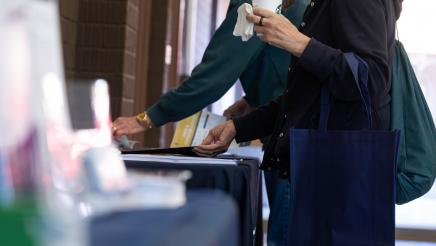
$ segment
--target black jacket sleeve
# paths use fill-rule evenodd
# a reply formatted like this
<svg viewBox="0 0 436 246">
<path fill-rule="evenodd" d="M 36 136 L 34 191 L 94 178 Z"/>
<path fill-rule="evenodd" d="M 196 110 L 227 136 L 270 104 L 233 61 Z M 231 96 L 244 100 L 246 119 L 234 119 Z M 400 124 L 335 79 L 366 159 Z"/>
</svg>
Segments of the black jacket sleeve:
<svg viewBox="0 0 436 246">
<path fill-rule="evenodd" d="M 239 118 L 233 119 L 237 134 L 236 139 L 237 143 L 265 137 L 271 134 L 274 128 L 275 123 L 279 113 L 281 98 L 284 96 L 281 96 L 265 105 L 258 108 L 249 114 L 243 117 Z"/>
<path fill-rule="evenodd" d="M 368 0 L 364 1 L 348 0 L 332 0 L 331 4 L 329 9 L 333 28 L 332 33 L 334 41 L 337 47 L 331 47 L 324 44 L 313 38 L 305 50 L 300 58 L 300 63 L 305 70 L 316 76 L 321 83 L 325 83 L 336 100 L 351 101 L 360 100 L 357 88 L 354 82 L 353 76 L 344 56 L 344 53 L 352 52 L 359 56 L 368 64 L 369 72 L 369 85 L 370 93 L 375 101 L 389 93 L 390 87 L 389 76 L 390 72 L 388 62 L 387 35 L 387 26 L 385 8 L 382 0 Z"/>
</svg>

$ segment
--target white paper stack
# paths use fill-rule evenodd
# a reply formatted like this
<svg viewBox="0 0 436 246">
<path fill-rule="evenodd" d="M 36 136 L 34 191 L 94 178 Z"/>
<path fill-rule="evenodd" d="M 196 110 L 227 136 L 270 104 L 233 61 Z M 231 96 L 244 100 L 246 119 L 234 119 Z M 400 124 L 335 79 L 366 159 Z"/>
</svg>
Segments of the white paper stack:
<svg viewBox="0 0 436 246">
<path fill-rule="evenodd" d="M 230 165 L 237 165 L 237 160 L 231 159 L 206 158 L 202 157 L 194 157 L 166 155 L 158 155 L 136 154 L 126 154 L 122 156 L 124 161 L 131 161 L 154 162 L 163 163 L 186 164 L 207 164 Z"/>
</svg>

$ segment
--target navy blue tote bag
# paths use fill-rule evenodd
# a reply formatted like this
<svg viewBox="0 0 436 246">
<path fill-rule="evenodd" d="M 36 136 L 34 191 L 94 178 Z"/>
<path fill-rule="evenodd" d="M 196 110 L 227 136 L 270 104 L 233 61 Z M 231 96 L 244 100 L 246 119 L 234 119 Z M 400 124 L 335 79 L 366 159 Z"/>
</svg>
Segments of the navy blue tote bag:
<svg viewBox="0 0 436 246">
<path fill-rule="evenodd" d="M 380 245 L 395 245 L 395 197 L 396 161 L 400 135 L 399 131 L 377 131 L 371 130 L 349 131 L 327 131 L 327 124 L 331 105 L 329 91 L 324 87 L 321 94 L 321 109 L 319 130 L 299 129 L 291 129 L 290 138 L 291 178 L 290 219 L 288 235 L 288 244 L 300 246 L 319 245 L 326 246 L 333 245 L 337 246 Z M 349 53 L 346 57 L 360 91 L 362 101 L 368 117 L 368 125 L 370 130 L 372 124 L 370 99 L 368 89 L 368 68 L 365 62 L 356 55 Z"/>
</svg>

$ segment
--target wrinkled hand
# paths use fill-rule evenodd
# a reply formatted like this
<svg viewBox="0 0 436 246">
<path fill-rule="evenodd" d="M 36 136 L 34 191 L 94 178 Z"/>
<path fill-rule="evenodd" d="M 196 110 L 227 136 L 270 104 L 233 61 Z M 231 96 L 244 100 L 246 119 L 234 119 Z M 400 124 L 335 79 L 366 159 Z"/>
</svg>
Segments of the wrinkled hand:
<svg viewBox="0 0 436 246">
<path fill-rule="evenodd" d="M 144 132 L 146 129 L 137 122 L 136 117 L 137 116 L 134 116 L 130 117 L 120 117 L 116 119 L 113 123 L 113 128 L 112 126 L 113 134 L 116 139 L 120 140 L 123 135 L 127 135 L 127 136 L 136 134 Z"/>
<path fill-rule="evenodd" d="M 230 145 L 232 141 L 236 135 L 236 130 L 233 121 L 230 120 L 223 124 L 219 125 L 214 128 L 210 130 L 208 135 L 203 141 L 201 145 L 197 146 L 194 150 L 198 155 L 212 156 L 226 151 Z"/>
<path fill-rule="evenodd" d="M 225 110 L 223 115 L 228 119 L 230 119 L 234 117 L 240 117 L 245 115 L 251 112 L 252 110 L 251 106 L 250 106 L 244 98 L 242 98 L 236 102 L 231 106 L 227 109 Z"/>
<path fill-rule="evenodd" d="M 258 35 L 261 40 L 269 44 L 288 51 L 297 57 L 301 56 L 308 44 L 310 40 L 310 38 L 301 33 L 287 18 L 282 15 L 278 14 L 266 9 L 260 8 L 255 8 L 252 15 L 247 16 L 248 21 L 255 24 L 254 30 Z M 262 26 L 258 25 L 261 18 L 263 16 Z"/>
</svg>

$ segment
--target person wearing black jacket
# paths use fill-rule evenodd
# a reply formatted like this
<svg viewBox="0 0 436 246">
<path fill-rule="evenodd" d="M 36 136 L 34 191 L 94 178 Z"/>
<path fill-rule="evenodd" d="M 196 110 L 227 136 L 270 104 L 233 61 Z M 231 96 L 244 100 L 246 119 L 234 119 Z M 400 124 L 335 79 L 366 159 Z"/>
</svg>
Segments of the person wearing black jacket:
<svg viewBox="0 0 436 246">
<path fill-rule="evenodd" d="M 372 129 L 388 129 L 390 124 L 390 69 L 393 57 L 396 21 L 401 11 L 402 0 L 313 0 L 308 6 L 301 25 L 297 28 L 282 16 L 261 8 L 254 9 L 254 14 L 248 17 L 249 21 L 256 24 L 255 31 L 263 41 L 290 52 L 295 58 L 289 68 L 287 88 L 283 95 L 243 117 L 231 120 L 211 130 L 201 146 L 197 147 L 196 151 L 203 154 L 212 154 L 226 150 L 235 137 L 238 143 L 271 135 L 271 139 L 266 148 L 261 168 L 268 171 L 279 170 L 282 177 L 289 177 L 289 128 L 317 129 L 319 123 L 320 105 L 320 90 L 325 85 L 332 96 L 335 105 L 330 115 L 328 128 L 332 130 L 357 130 L 366 128 L 366 117 L 352 73 L 344 57 L 345 53 L 353 53 L 361 58 L 369 65 L 369 88 L 376 121 Z"/>
</svg>

